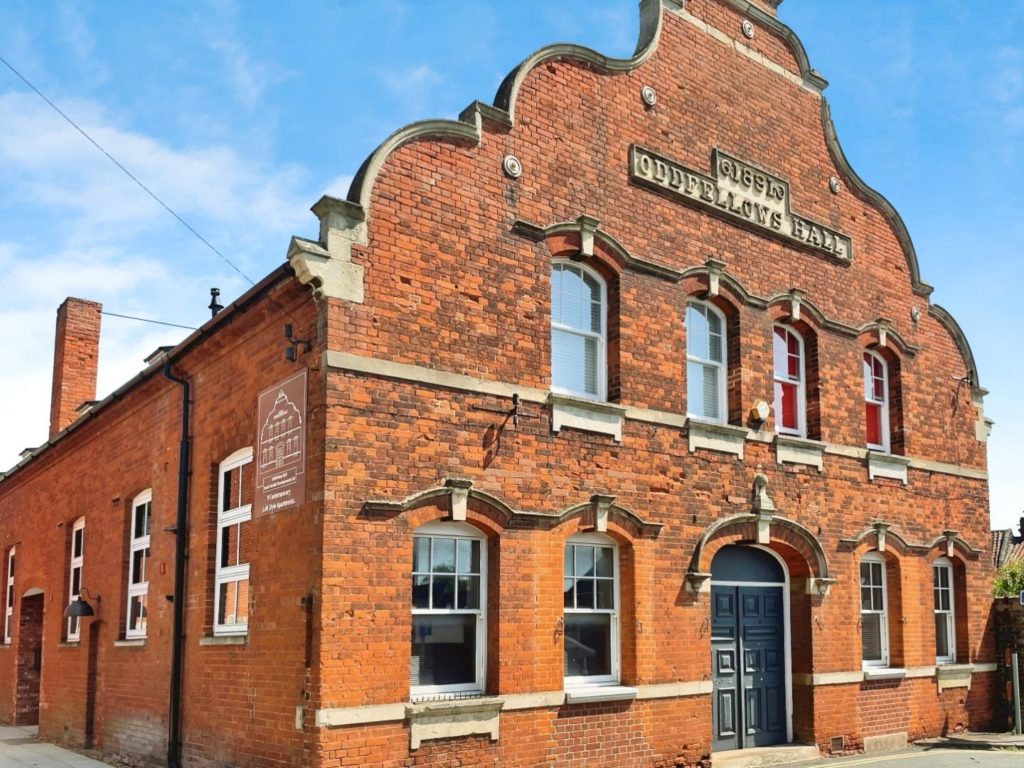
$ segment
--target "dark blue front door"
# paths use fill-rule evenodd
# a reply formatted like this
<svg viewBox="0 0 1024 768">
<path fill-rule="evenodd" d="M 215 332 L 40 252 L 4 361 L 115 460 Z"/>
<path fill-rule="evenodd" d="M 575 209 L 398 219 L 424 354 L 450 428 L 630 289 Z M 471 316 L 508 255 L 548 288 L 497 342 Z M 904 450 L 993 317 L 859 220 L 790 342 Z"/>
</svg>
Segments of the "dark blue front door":
<svg viewBox="0 0 1024 768">
<path fill-rule="evenodd" d="M 786 705 L 785 632 L 782 586 L 715 584 L 713 576 L 712 597 L 713 750 L 725 750 L 784 743 L 787 739 Z"/>
</svg>

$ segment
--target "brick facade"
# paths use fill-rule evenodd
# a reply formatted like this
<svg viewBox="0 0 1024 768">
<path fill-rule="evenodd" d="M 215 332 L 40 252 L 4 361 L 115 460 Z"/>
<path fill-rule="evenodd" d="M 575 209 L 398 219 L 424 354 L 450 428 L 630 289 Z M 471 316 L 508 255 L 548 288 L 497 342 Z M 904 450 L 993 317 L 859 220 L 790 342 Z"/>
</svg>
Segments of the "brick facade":
<svg viewBox="0 0 1024 768">
<path fill-rule="evenodd" d="M 844 751 L 869 748 L 877 737 L 917 738 L 990 723 L 995 680 L 982 392 L 969 348 L 952 318 L 931 302 L 899 215 L 847 167 L 833 136 L 818 77 L 768 2 L 645 0 L 638 55 L 618 63 L 571 46 L 542 50 L 509 75 L 491 106 L 472 104 L 459 122 L 431 123 L 398 131 L 363 165 L 347 200 L 319 201 L 320 240 L 292 240 L 289 262 L 168 355 L 172 372 L 192 384 L 182 735 L 188 765 L 435 766 L 696 766 L 711 757 L 722 680 L 713 672 L 711 619 L 717 555 L 735 545 L 770 552 L 784 574 L 784 740 Z M 0 546 L 17 546 L 16 594 L 44 591 L 40 733 L 57 742 L 94 746 L 133 765 L 158 764 L 167 748 L 174 540 L 181 393 L 156 364 L 0 481 Z M 299 508 L 257 516 L 247 523 L 248 629 L 239 636 L 214 632 L 219 464 L 257 439 L 256 397 L 303 367 L 308 369 L 305 500 Z M 480 684 L 456 695 L 410 697 L 413 537 L 429 530 L 473 530 L 486 556 L 478 615 Z M 817 242 L 801 246 L 747 217 L 740 202 L 690 200 L 635 177 L 634 145 L 712 180 L 715 149 L 785 182 L 789 212 L 850 238 L 852 258 L 828 256 Z M 562 584 L 566 544 L 581 533 L 614 549 L 616 566 L 611 685 L 566 686 L 569 621 Z M 552 263 L 580 264 L 604 283 L 606 403 L 552 395 Z M 726 334 L 724 423 L 710 426 L 688 417 L 686 312 L 694 300 L 721 313 Z M 773 401 L 773 328 L 781 322 L 803 337 L 807 428 L 801 440 L 779 438 L 774 413 L 763 424 L 750 418 L 757 400 Z M 146 639 L 124 639 L 133 498 L 148 488 L 154 494 Z M 886 585 L 887 664 L 863 670 L 860 563 L 872 551 L 880 554 Z M 62 611 L 68 597 L 68 529 L 86 519 L 85 587 L 101 598 L 76 643 L 65 642 Z M 866 452 L 863 358 L 867 349 L 879 353 L 888 367 L 889 452 Z M 957 663 L 937 668 L 932 564 L 949 558 Z M 17 712 L 24 628 L 0 657 L 0 720 Z M 284 359 L 284 322 L 312 341 L 293 364 Z M 456 519 L 472 528 L 422 528 Z"/>
</svg>

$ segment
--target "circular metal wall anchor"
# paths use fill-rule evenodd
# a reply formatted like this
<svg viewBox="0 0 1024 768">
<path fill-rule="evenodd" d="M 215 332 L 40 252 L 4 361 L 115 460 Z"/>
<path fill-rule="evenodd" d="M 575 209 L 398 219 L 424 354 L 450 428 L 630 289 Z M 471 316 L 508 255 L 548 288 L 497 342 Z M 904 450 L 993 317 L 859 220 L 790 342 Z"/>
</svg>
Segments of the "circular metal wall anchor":
<svg viewBox="0 0 1024 768">
<path fill-rule="evenodd" d="M 835 176 L 831 176 L 829 179 L 829 188 L 833 194 L 837 194 L 840 190 L 840 180 Z"/>
<path fill-rule="evenodd" d="M 514 155 L 506 155 L 503 160 L 503 170 L 507 176 L 514 179 L 519 178 L 522 172 L 522 166 L 519 160 Z"/>
<path fill-rule="evenodd" d="M 754 37 L 754 27 L 752 23 L 748 20 L 744 19 L 741 24 L 741 28 L 742 32 L 746 38 L 751 39 Z"/>
<path fill-rule="evenodd" d="M 657 101 L 657 95 L 654 89 L 648 85 L 644 85 L 641 90 L 641 96 L 644 103 L 647 107 L 653 107 Z"/>
</svg>

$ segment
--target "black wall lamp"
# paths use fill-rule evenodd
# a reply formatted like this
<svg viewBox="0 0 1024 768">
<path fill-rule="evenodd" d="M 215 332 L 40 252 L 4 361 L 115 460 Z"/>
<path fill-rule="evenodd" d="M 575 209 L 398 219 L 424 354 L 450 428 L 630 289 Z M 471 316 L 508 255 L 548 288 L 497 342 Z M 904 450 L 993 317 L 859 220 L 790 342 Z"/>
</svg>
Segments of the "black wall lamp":
<svg viewBox="0 0 1024 768">
<path fill-rule="evenodd" d="M 296 338 L 291 323 L 284 325 L 284 336 L 291 346 L 284 349 L 285 359 L 291 362 L 295 362 L 297 355 L 296 350 L 300 345 L 304 346 L 303 353 L 311 351 L 312 345 L 310 340 Z"/>
<path fill-rule="evenodd" d="M 90 599 L 94 599 L 98 605 L 101 601 L 101 596 L 97 595 L 93 598 L 86 587 L 82 587 L 81 591 L 75 600 L 69 604 L 64 613 L 64 618 L 79 618 L 95 616 L 95 612 L 92 606 L 83 598 L 83 594 L 88 595 Z"/>
</svg>

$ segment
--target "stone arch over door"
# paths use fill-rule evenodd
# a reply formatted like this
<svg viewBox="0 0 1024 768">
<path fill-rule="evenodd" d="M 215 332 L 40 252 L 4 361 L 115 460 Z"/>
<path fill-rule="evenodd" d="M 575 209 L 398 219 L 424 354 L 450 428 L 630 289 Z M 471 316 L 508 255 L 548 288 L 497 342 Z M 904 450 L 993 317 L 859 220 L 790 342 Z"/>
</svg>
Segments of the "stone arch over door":
<svg viewBox="0 0 1024 768">
<path fill-rule="evenodd" d="M 753 546 L 769 551 L 784 564 L 787 578 L 786 593 L 789 608 L 785 631 L 791 640 L 791 653 L 787 673 L 795 682 L 790 690 L 790 738 L 797 743 L 814 743 L 813 699 L 805 685 L 812 673 L 815 642 L 820 633 L 815 631 L 814 611 L 827 597 L 830 587 L 834 583 L 823 548 L 815 535 L 801 523 L 773 514 L 756 513 L 737 515 L 719 520 L 708 526 L 698 540 L 686 576 L 686 588 L 693 592 L 710 594 L 712 585 L 712 563 L 717 553 L 727 546 Z"/>
</svg>

